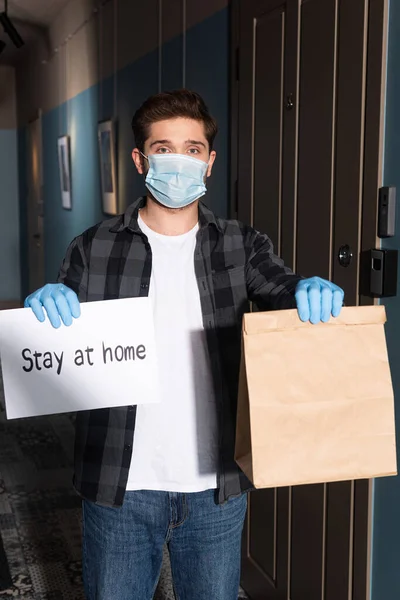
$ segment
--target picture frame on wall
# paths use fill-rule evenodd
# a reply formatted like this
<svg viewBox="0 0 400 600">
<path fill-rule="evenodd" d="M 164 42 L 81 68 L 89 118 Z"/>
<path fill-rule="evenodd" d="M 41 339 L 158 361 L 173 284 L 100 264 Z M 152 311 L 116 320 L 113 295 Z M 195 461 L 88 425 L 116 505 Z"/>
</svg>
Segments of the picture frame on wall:
<svg viewBox="0 0 400 600">
<path fill-rule="evenodd" d="M 102 196 L 102 210 L 107 215 L 118 215 L 116 169 L 116 156 L 115 133 L 115 124 L 113 120 L 108 120 L 98 123 L 98 136 L 101 180 Z"/>
<path fill-rule="evenodd" d="M 58 138 L 58 157 L 59 167 L 60 183 L 62 203 L 62 207 L 67 210 L 72 210 L 72 191 L 71 172 L 70 149 L 70 139 L 68 135 L 65 135 Z"/>
</svg>

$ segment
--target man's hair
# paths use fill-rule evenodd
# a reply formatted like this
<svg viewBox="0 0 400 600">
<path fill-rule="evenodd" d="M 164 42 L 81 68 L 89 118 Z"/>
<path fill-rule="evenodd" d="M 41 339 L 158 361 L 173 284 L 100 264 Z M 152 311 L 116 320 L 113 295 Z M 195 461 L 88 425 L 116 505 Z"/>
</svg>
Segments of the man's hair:
<svg viewBox="0 0 400 600">
<path fill-rule="evenodd" d="M 144 152 L 144 145 L 149 136 L 150 127 L 153 123 L 164 120 L 177 118 L 181 117 L 195 120 L 203 123 L 206 138 L 208 142 L 210 151 L 212 150 L 215 137 L 217 133 L 217 122 L 210 114 L 208 109 L 203 99 L 198 93 L 185 89 L 175 90 L 175 91 L 159 93 L 148 98 L 136 112 L 132 120 L 132 128 L 134 135 L 136 145 L 140 151 Z"/>
</svg>

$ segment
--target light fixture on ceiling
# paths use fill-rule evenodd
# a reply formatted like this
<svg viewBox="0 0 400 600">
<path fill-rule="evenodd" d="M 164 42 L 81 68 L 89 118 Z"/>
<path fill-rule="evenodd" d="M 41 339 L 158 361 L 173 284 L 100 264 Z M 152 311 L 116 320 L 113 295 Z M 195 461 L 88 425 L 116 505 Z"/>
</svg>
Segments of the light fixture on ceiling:
<svg viewBox="0 0 400 600">
<path fill-rule="evenodd" d="M 24 41 L 11 21 L 8 15 L 8 0 L 4 0 L 4 11 L 0 13 L 0 22 L 3 27 L 4 31 L 10 38 L 12 42 L 17 48 L 21 48 L 24 44 Z"/>
</svg>

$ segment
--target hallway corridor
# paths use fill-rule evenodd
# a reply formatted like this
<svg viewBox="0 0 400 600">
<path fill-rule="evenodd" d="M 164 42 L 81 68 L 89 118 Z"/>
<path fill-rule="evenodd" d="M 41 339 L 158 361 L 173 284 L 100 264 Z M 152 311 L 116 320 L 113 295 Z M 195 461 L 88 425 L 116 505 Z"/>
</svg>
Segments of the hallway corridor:
<svg viewBox="0 0 400 600">
<path fill-rule="evenodd" d="M 0 593 L 0 597 L 21 598 L 28 600 L 84 600 L 81 581 L 80 540 L 80 500 L 73 490 L 71 484 L 72 471 L 73 425 L 71 416 L 62 415 L 24 420 L 6 421 L 2 383 L 0 376 L 0 528 L 13 582 L 13 588 Z"/>
<path fill-rule="evenodd" d="M 13 582 L 13 587 L 0 593 L 0 598 L 22 598 L 26 600 L 84 600 L 81 577 L 81 516 L 80 500 L 71 486 L 72 473 L 74 425 L 72 415 L 60 415 L 10 421 L 6 420 L 2 379 L 0 369 L 0 528 Z M 164 564 L 158 588 L 154 600 L 175 600 L 167 559 Z"/>
</svg>

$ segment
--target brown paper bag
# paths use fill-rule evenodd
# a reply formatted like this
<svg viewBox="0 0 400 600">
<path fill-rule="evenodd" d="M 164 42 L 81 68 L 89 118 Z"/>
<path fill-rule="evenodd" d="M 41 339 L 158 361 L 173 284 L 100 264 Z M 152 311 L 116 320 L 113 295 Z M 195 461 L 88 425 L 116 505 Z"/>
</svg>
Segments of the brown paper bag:
<svg viewBox="0 0 400 600">
<path fill-rule="evenodd" d="M 397 474 L 393 392 L 384 333 L 385 309 L 382 305 L 343 309 L 340 317 L 325 324 L 314 325 L 301 323 L 295 310 L 246 314 L 243 321 L 243 342 L 238 404 L 235 460 L 256 488 L 261 488 L 365 478 Z"/>
</svg>

